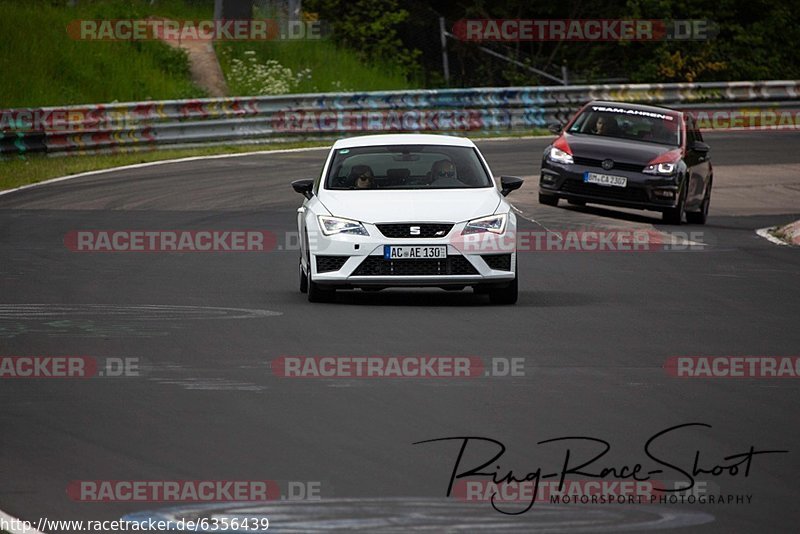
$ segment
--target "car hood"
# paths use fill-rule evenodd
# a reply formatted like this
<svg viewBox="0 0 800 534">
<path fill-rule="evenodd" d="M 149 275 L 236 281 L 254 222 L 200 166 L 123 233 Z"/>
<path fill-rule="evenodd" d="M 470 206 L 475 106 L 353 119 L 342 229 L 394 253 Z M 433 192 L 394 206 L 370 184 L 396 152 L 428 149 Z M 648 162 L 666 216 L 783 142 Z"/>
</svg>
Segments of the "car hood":
<svg viewBox="0 0 800 534">
<path fill-rule="evenodd" d="M 335 216 L 353 219 L 369 223 L 394 222 L 460 222 L 494 213 L 502 198 L 494 187 L 475 189 L 408 190 L 364 191 L 323 191 L 319 198 L 323 205 Z"/>
<path fill-rule="evenodd" d="M 670 150 L 674 150 L 679 147 L 662 145 L 640 141 L 627 140 L 591 135 L 583 135 L 565 134 L 565 138 L 575 157 L 589 158 L 602 160 L 608 158 L 620 162 L 645 165 L 660 155 Z"/>
</svg>

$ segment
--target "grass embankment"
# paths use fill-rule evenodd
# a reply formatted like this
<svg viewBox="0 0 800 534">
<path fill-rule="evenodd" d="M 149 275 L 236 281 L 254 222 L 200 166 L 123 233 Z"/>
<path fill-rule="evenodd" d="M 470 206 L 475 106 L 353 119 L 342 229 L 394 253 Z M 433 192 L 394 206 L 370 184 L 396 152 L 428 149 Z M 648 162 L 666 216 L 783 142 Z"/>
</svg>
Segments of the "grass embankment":
<svg viewBox="0 0 800 534">
<path fill-rule="evenodd" d="M 152 16 L 183 20 L 210 19 L 213 15 L 213 0 L 108 0 L 104 1 L 80 0 L 77 7 L 69 7 L 66 0 L 0 0 L 0 68 L 4 81 L 0 86 L 0 108 L 29 107 L 203 97 L 205 92 L 191 82 L 186 54 L 157 41 L 84 41 L 71 38 L 66 31 L 68 23 L 78 19 L 137 19 Z M 323 39 L 297 41 L 241 42 L 220 42 L 216 45 L 225 77 L 231 77 L 234 60 L 243 61 L 239 76 L 228 80 L 232 96 L 250 96 L 264 85 L 251 82 L 258 77 L 258 69 L 250 68 L 254 58 L 260 66 L 271 60 L 292 71 L 288 92 L 360 91 L 410 88 L 402 75 L 383 65 L 363 65 L 354 52 L 337 47 L 333 42 Z"/>
<path fill-rule="evenodd" d="M 66 0 L 59 3 L 42 0 L 0 0 L 0 70 L 4 79 L 0 86 L 0 108 L 51 106 L 156 99 L 190 98 L 204 96 L 204 92 L 190 81 L 188 60 L 182 51 L 175 50 L 160 42 L 84 41 L 70 38 L 66 29 L 69 22 L 78 19 L 120 19 L 143 18 L 156 13 L 173 18 L 188 19 L 206 16 L 207 9 L 179 0 L 160 0 L 152 7 L 149 1 L 112 0 L 105 2 L 79 1 L 76 8 L 68 7 Z"/>
<path fill-rule="evenodd" d="M 278 78 L 289 83 L 291 93 L 303 93 L 397 90 L 416 88 L 414 84 L 410 83 L 397 70 L 387 66 L 367 65 L 360 62 L 353 52 L 338 47 L 329 40 L 311 40 L 248 42 L 221 42 L 216 44 L 217 54 L 232 95 L 249 95 Z M 291 74 L 284 74 L 274 69 L 270 72 L 259 69 L 258 65 L 265 65 L 270 60 L 276 60 L 282 67 L 290 69 Z M 237 73 L 236 65 L 238 60 L 240 69 Z M 243 69 L 247 74 L 239 74 Z"/>
</svg>

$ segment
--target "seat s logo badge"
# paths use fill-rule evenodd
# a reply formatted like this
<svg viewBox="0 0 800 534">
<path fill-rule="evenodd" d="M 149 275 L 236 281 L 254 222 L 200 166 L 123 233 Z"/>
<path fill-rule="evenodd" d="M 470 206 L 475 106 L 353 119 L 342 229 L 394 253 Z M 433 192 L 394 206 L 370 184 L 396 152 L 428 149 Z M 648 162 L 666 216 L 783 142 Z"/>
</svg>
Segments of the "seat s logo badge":
<svg viewBox="0 0 800 534">
<path fill-rule="evenodd" d="M 409 234 L 412 235 L 420 235 L 421 231 L 420 227 L 418 226 L 411 226 L 409 229 Z"/>
<path fill-rule="evenodd" d="M 606 159 L 601 162 L 601 167 L 605 170 L 609 170 L 613 168 L 614 166 L 614 161 L 611 159 Z"/>
</svg>

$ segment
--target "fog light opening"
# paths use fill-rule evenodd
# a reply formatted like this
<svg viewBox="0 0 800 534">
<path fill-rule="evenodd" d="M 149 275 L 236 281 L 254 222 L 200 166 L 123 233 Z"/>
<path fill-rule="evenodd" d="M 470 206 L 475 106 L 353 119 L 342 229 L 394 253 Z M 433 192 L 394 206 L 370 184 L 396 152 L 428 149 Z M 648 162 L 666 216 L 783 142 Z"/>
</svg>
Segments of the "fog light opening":
<svg viewBox="0 0 800 534">
<path fill-rule="evenodd" d="M 663 190 L 655 189 L 653 192 L 654 196 L 665 199 L 674 199 L 675 197 L 675 191 L 671 190 Z"/>
</svg>

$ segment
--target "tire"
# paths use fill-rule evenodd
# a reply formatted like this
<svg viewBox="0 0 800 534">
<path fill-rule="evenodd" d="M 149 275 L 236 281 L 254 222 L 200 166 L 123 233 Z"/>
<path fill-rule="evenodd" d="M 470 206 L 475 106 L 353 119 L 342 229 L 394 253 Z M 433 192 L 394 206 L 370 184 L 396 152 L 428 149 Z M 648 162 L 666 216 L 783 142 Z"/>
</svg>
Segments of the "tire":
<svg viewBox="0 0 800 534">
<path fill-rule="evenodd" d="M 517 267 L 519 262 L 515 262 L 515 278 L 508 286 L 500 289 L 494 289 L 489 291 L 489 299 L 492 304 L 505 305 L 511 305 L 516 303 L 518 299 L 518 284 L 519 272 Z"/>
<path fill-rule="evenodd" d="M 586 202 L 582 200 L 580 200 L 568 199 L 568 203 L 571 205 L 578 206 L 585 206 L 586 204 Z"/>
<path fill-rule="evenodd" d="M 538 200 L 540 204 L 551 206 L 557 206 L 559 201 L 558 197 L 554 195 L 550 195 L 539 193 Z"/>
<path fill-rule="evenodd" d="M 706 224 L 709 209 L 712 183 L 710 180 L 701 205 L 701 210 L 698 212 L 686 212 L 686 218 L 688 223 L 702 225 Z"/>
<path fill-rule="evenodd" d="M 663 211 L 663 215 L 662 218 L 665 223 L 673 225 L 681 225 L 685 211 L 685 188 L 681 188 L 679 196 L 679 201 L 678 206 Z"/>
<path fill-rule="evenodd" d="M 308 293 L 308 277 L 303 270 L 302 266 L 302 262 L 299 262 L 299 280 L 300 278 L 299 288 L 301 293 Z"/>
<path fill-rule="evenodd" d="M 307 277 L 307 297 L 309 302 L 331 302 L 335 297 L 335 289 L 326 289 L 314 282 L 310 271 L 311 267 L 311 261 L 309 256 L 308 262 L 309 270 Z M 301 290 L 302 288 L 302 278 L 301 280 Z"/>
<path fill-rule="evenodd" d="M 335 297 L 335 289 L 325 289 L 315 282 L 309 277 L 308 284 L 308 290 L 307 294 L 309 302 L 317 303 L 322 302 L 331 302 Z"/>
</svg>

